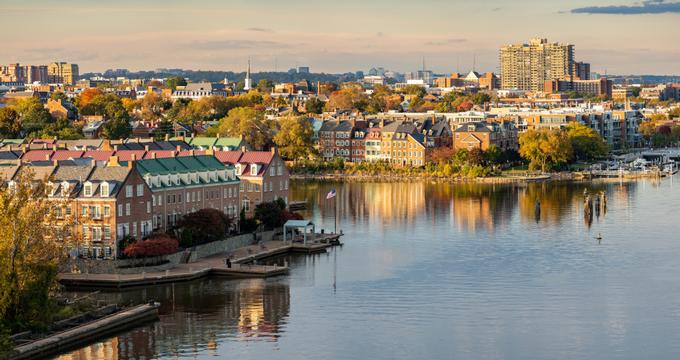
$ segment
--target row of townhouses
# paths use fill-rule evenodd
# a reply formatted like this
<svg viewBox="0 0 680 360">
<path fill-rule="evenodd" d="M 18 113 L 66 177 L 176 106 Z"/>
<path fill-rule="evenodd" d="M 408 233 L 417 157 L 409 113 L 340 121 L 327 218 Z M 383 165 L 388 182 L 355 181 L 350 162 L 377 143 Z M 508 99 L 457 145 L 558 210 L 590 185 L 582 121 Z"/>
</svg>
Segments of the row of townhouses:
<svg viewBox="0 0 680 360">
<path fill-rule="evenodd" d="M 118 241 L 128 236 L 140 239 L 155 231 L 168 231 L 186 214 L 208 208 L 219 210 L 234 220 L 235 227 L 242 209 L 249 218 L 253 216 L 256 205 L 281 198 L 288 202 L 289 184 L 289 172 L 275 148 L 270 151 L 226 151 L 204 150 L 172 151 L 150 156 L 132 154 L 103 150 L 76 151 L 72 150 L 29 150 L 12 159 L 17 152 L 10 150 L 0 151 L 0 178 L 11 187 L 21 172 L 30 171 L 36 179 L 47 180 L 49 198 L 58 201 L 57 217 L 69 222 L 69 228 L 66 235 L 75 245 L 72 250 L 77 255 L 95 258 L 114 258 L 118 256 Z"/>
</svg>

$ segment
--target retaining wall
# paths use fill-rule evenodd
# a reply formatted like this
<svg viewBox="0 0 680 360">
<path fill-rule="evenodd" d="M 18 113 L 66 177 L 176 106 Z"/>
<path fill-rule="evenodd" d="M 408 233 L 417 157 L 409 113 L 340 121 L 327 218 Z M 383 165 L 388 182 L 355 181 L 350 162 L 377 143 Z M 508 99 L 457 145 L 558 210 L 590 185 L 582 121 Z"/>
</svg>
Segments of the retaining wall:
<svg viewBox="0 0 680 360">
<path fill-rule="evenodd" d="M 139 273 L 143 271 L 147 272 L 162 271 L 173 268 L 179 264 L 182 258 L 184 250 L 177 253 L 157 258 L 166 263 L 160 265 L 140 267 L 129 267 L 144 261 L 136 259 L 102 260 L 88 259 L 68 259 L 61 264 L 59 271 L 64 273 L 75 272 L 95 274 L 128 274 Z M 269 241 L 273 239 L 275 235 L 275 231 L 267 231 L 260 233 L 239 235 L 222 240 L 196 246 L 185 251 L 191 251 L 191 256 L 189 261 L 193 262 L 199 259 L 222 253 L 229 252 L 241 247 L 251 245 L 259 241 Z"/>
</svg>

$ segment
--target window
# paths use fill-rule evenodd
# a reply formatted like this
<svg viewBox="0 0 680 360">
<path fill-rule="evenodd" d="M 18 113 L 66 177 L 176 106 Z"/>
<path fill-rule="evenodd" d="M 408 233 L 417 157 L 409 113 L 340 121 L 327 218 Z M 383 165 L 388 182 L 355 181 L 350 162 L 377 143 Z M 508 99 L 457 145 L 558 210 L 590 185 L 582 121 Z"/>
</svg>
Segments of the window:
<svg viewBox="0 0 680 360">
<path fill-rule="evenodd" d="M 87 217 L 88 213 L 88 208 L 87 206 L 83 206 L 82 209 L 82 215 L 83 217 Z"/>
<path fill-rule="evenodd" d="M 190 197 L 190 193 L 188 192 L 185 193 L 186 200 L 185 200 L 187 203 L 191 201 Z"/>
<path fill-rule="evenodd" d="M 103 228 L 103 236 L 104 240 L 110 240 L 111 238 L 111 229 L 109 225 L 105 225 Z"/>
<path fill-rule="evenodd" d="M 245 212 L 249 212 L 250 200 L 246 198 L 247 199 L 243 199 L 242 204 L 242 208 L 243 208 Z"/>
<path fill-rule="evenodd" d="M 103 214 L 105 218 L 111 217 L 110 216 L 110 207 L 109 205 L 105 205 L 103 208 Z"/>
<path fill-rule="evenodd" d="M 156 206 L 156 196 L 152 195 L 152 205 L 155 206 Z"/>
<path fill-rule="evenodd" d="M 133 195 L 133 186 L 131 185 L 126 185 L 125 188 L 125 197 L 127 198 L 131 198 Z"/>
<path fill-rule="evenodd" d="M 147 207 L 147 213 L 151 213 L 151 204 L 148 200 L 146 203 Z"/>
<path fill-rule="evenodd" d="M 162 195 L 158 195 L 158 199 L 157 203 L 160 207 L 163 203 L 163 197 Z"/>
<path fill-rule="evenodd" d="M 143 196 L 144 192 L 144 185 L 142 184 L 138 184 L 137 187 L 137 196 L 139 197 Z"/>
<path fill-rule="evenodd" d="M 66 216 L 70 216 L 71 214 L 71 206 L 66 206 L 65 209 L 65 214 Z"/>
<path fill-rule="evenodd" d="M 123 216 L 123 205 L 121 204 L 118 205 L 117 216 L 119 216 L 119 217 Z"/>
<path fill-rule="evenodd" d="M 132 233 L 131 231 L 132 236 L 136 238 L 137 236 L 137 222 L 133 222 L 132 225 Z"/>
<path fill-rule="evenodd" d="M 85 184 L 84 189 L 84 196 L 89 197 L 93 196 L 92 195 L 92 184 Z"/>
<path fill-rule="evenodd" d="M 168 204 L 172 203 L 171 199 L 171 195 L 167 195 L 167 202 Z"/>
<path fill-rule="evenodd" d="M 126 203 L 128 204 L 125 204 L 125 212 L 126 216 L 130 216 L 131 211 L 130 210 L 130 203 Z"/>
<path fill-rule="evenodd" d="M 99 219 L 101 214 L 100 211 L 100 206 L 90 206 L 90 210 L 92 218 L 95 219 Z"/>
<path fill-rule="evenodd" d="M 269 175 L 272 176 L 276 176 L 276 170 L 274 166 L 273 166 L 269 168 Z"/>
<path fill-rule="evenodd" d="M 102 228 L 100 227 L 93 227 L 92 230 L 92 240 L 95 241 L 101 241 L 102 239 Z"/>
<path fill-rule="evenodd" d="M 109 195 L 109 184 L 105 182 L 103 182 L 100 186 L 100 192 L 102 197 L 108 197 Z"/>
<path fill-rule="evenodd" d="M 290 180 L 286 179 L 284 185 L 284 190 L 288 190 L 289 185 L 289 181 Z"/>
<path fill-rule="evenodd" d="M 88 226 L 84 225 L 82 225 L 82 235 L 83 239 L 88 239 L 90 235 L 90 231 Z"/>
<path fill-rule="evenodd" d="M 256 176 L 258 172 L 257 165 L 255 164 L 251 164 L 250 166 L 250 170 L 251 176 Z"/>
</svg>

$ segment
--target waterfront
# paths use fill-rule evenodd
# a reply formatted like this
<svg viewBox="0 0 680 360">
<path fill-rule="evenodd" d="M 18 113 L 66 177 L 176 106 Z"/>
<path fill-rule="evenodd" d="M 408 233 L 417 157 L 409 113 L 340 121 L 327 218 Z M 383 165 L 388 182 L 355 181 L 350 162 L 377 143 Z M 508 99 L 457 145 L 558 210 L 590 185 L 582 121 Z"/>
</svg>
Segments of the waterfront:
<svg viewBox="0 0 680 360">
<path fill-rule="evenodd" d="M 338 190 L 339 228 L 345 232 L 345 246 L 320 255 L 289 257 L 290 275 L 271 279 L 229 280 L 211 279 L 100 295 L 110 300 L 125 303 L 154 299 L 162 302 L 160 322 L 120 334 L 62 357 L 77 359 L 117 358 L 121 359 L 231 356 L 244 359 L 297 358 L 336 359 L 502 358 L 507 359 L 584 358 L 678 358 L 680 351 L 680 289 L 677 279 L 680 250 L 676 211 L 680 198 L 677 177 L 660 181 L 644 180 L 635 182 L 499 184 L 294 182 L 290 198 L 310 200 L 307 214 L 320 228 L 333 229 L 334 203 L 324 199 L 331 187 Z M 583 217 L 583 189 L 606 192 L 608 208 L 589 224 Z M 540 217 L 534 210 L 536 199 L 541 201 Z M 601 232 L 603 240 L 594 240 Z"/>
</svg>

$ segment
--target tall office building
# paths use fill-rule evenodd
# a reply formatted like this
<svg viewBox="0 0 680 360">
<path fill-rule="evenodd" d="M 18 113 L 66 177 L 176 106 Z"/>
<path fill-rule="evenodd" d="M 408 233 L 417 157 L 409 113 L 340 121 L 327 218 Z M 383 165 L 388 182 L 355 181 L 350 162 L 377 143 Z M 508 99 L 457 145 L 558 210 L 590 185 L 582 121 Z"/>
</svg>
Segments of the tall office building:
<svg viewBox="0 0 680 360">
<path fill-rule="evenodd" d="M 56 62 L 48 65 L 47 70 L 48 79 L 50 83 L 59 83 L 67 85 L 74 85 L 78 79 L 79 75 L 79 70 L 77 64 L 71 64 L 63 62 Z"/>
<path fill-rule="evenodd" d="M 589 63 L 581 62 L 574 62 L 573 69 L 573 73 L 574 79 L 581 80 L 589 80 L 591 79 L 590 74 L 590 65 Z"/>
<path fill-rule="evenodd" d="M 546 39 L 530 39 L 529 44 L 516 44 L 503 46 L 500 50 L 501 78 L 501 88 L 506 89 L 515 89 L 535 91 L 543 91 L 546 80 L 563 79 L 569 78 L 573 75 L 574 65 L 574 46 L 570 44 L 549 43 Z"/>
</svg>

